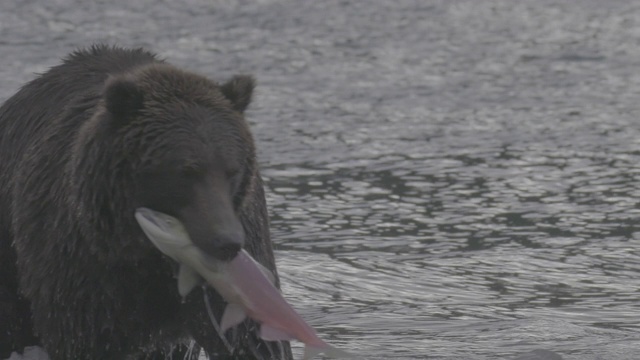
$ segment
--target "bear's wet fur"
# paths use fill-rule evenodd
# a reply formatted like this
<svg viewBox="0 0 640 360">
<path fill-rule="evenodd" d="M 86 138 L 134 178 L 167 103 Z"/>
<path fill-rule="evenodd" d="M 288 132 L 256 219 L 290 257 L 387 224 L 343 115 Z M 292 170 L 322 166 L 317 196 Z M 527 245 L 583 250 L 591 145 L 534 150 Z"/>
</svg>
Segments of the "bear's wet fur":
<svg viewBox="0 0 640 360">
<path fill-rule="evenodd" d="M 212 256 L 227 260 L 242 246 L 275 274 L 275 267 L 262 182 L 256 164 L 254 143 L 243 114 L 250 102 L 254 84 L 252 77 L 237 75 L 221 85 L 200 75 L 178 69 L 144 49 L 126 49 L 101 45 L 73 52 L 60 64 L 24 86 L 0 108 L 0 356 L 4 357 L 28 345 L 41 344 L 54 360 L 183 358 L 192 339 L 213 358 L 290 358 L 289 344 L 265 342 L 257 337 L 257 325 L 249 320 L 226 334 L 233 353 L 222 343 L 208 316 L 206 300 L 219 320 L 225 304 L 218 294 L 208 288 L 197 287 L 183 302 L 178 293 L 175 275 L 176 265 L 152 246 L 134 219 L 134 210 L 142 205 L 182 219 L 195 243 Z M 190 358 L 197 359 L 197 350 Z"/>
</svg>

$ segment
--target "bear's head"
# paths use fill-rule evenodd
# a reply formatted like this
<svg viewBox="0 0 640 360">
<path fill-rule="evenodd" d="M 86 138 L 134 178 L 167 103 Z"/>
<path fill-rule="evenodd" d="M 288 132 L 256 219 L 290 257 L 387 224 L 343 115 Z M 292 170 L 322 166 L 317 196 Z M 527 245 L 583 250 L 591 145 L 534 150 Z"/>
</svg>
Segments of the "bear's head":
<svg viewBox="0 0 640 360">
<path fill-rule="evenodd" d="M 134 210 L 139 207 L 145 207 L 174 216 L 183 222 L 193 242 L 205 252 L 220 259 L 231 259 L 243 245 L 245 235 L 239 215 L 257 180 L 254 142 L 243 115 L 250 101 L 254 85 L 253 77 L 235 76 L 225 84 L 218 84 L 203 77 L 165 64 L 152 64 L 130 73 L 114 76 L 106 81 L 93 117 L 82 126 L 75 143 L 72 177 L 78 192 L 76 200 L 81 219 L 87 219 L 87 233 L 104 235 L 102 246 L 107 255 L 114 247 L 113 241 L 120 242 L 118 246 L 135 252 L 138 247 L 130 245 L 139 240 L 141 232 L 134 220 Z"/>
</svg>

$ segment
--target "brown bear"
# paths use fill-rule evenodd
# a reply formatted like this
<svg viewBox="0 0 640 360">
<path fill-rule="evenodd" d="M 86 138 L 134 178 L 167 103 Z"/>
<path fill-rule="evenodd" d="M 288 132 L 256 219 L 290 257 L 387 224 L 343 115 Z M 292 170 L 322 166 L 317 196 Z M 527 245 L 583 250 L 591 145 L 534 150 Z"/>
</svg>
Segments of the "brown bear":
<svg viewBox="0 0 640 360">
<path fill-rule="evenodd" d="M 0 357 L 29 345 L 41 344 L 52 360 L 197 358 L 200 347 L 212 358 L 290 359 L 289 343 L 266 342 L 257 338 L 257 323 L 247 321 L 227 333 L 224 342 L 211 323 L 209 311 L 219 320 L 225 303 L 211 288 L 200 287 L 181 300 L 175 278 L 176 264 L 160 253 L 145 236 L 133 217 L 136 207 L 147 207 L 177 217 L 183 222 L 194 243 L 210 255 L 222 260 L 231 259 L 243 246 L 258 261 L 276 273 L 262 181 L 257 168 L 254 143 L 243 114 L 250 101 L 254 85 L 252 77 L 237 75 L 222 84 L 172 66 L 144 49 L 126 49 L 101 45 L 71 53 L 64 61 L 24 86 L 0 108 Z"/>
</svg>

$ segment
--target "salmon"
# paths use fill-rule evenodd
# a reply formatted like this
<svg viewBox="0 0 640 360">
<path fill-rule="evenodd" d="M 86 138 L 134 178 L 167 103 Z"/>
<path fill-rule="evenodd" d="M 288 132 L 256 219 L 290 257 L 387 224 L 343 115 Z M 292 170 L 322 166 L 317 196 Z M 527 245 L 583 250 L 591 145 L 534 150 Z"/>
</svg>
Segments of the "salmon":
<svg viewBox="0 0 640 360">
<path fill-rule="evenodd" d="M 243 249 L 230 261 L 225 262 L 209 256 L 192 243 L 185 228 L 179 220 L 171 216 L 146 208 L 138 208 L 135 214 L 136 220 L 150 241 L 163 253 L 179 263 L 178 284 L 178 292 L 184 297 L 196 286 L 205 281 L 217 291 L 228 302 L 219 326 L 223 334 L 226 330 L 240 324 L 247 316 L 260 324 L 259 336 L 266 341 L 296 340 L 305 344 L 303 359 L 309 359 L 321 353 L 334 358 L 355 358 L 352 354 L 334 347 L 323 341 L 286 300 L 275 286 L 275 278 L 269 270 L 257 262 Z"/>
</svg>

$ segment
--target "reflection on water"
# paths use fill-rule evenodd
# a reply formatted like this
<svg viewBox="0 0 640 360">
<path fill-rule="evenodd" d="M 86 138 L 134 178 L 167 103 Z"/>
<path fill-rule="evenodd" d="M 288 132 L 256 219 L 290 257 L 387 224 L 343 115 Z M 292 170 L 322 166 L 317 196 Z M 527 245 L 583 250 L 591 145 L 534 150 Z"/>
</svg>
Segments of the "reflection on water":
<svg viewBox="0 0 640 360">
<path fill-rule="evenodd" d="M 640 82 L 627 78 L 625 64 L 618 70 L 604 58 L 565 56 L 567 52 L 609 52 L 611 37 L 591 41 L 591 50 L 572 45 L 573 35 L 565 28 L 581 29 L 589 14 L 625 17 L 622 6 L 614 16 L 594 4 L 590 10 L 565 9 L 558 18 L 549 10 L 500 3 L 493 14 L 483 6 L 466 2 L 452 9 L 444 5 L 421 23 L 420 15 L 399 11 L 385 15 L 389 23 L 406 20 L 412 25 L 405 31 L 388 32 L 386 41 L 364 34 L 355 43 L 372 48 L 369 61 L 363 53 L 346 57 L 355 61 L 307 68 L 301 78 L 324 79 L 329 66 L 336 75 L 321 87 L 303 88 L 281 100 L 267 94 L 254 111 L 266 120 L 255 121 L 265 169 L 273 231 L 285 292 L 305 317 L 335 344 L 361 353 L 368 358 L 511 359 L 531 349 L 542 348 L 560 352 L 565 359 L 635 359 L 640 352 L 640 227 L 640 133 L 637 100 L 627 95 L 628 91 L 640 92 Z M 590 22 L 605 34 L 624 34 L 623 28 L 612 29 Z M 410 43 L 416 31 L 434 41 Z M 286 107 L 304 108 L 304 113 L 285 114 Z M 360 8 L 349 15 L 356 20 L 369 10 Z M 525 20 L 519 25 L 507 20 L 510 15 Z M 534 60 L 513 54 L 539 54 Z M 394 25 L 380 25 L 380 33 Z"/>
<path fill-rule="evenodd" d="M 356 163 L 366 160 L 345 156 L 351 164 L 295 163 L 266 169 L 274 237 L 286 292 L 312 323 L 339 345 L 365 349 L 372 358 L 381 353 L 410 357 L 420 354 L 447 357 L 455 347 L 456 356 L 505 356 L 536 347 L 581 354 L 613 348 L 640 349 L 638 339 L 639 326 L 640 252 L 636 245 L 640 235 L 635 223 L 640 213 L 637 204 L 640 170 L 636 166 L 639 154 L 618 152 L 615 146 L 606 152 L 593 149 L 604 144 L 573 141 L 570 148 L 553 140 L 535 137 L 530 128 L 516 131 L 530 132 L 528 141 L 507 147 L 494 140 L 496 136 L 511 137 L 497 128 L 495 133 L 471 133 L 429 140 L 426 144 L 404 137 L 403 146 L 428 149 L 420 156 L 385 155 L 368 159 L 363 167 Z"/>
</svg>

